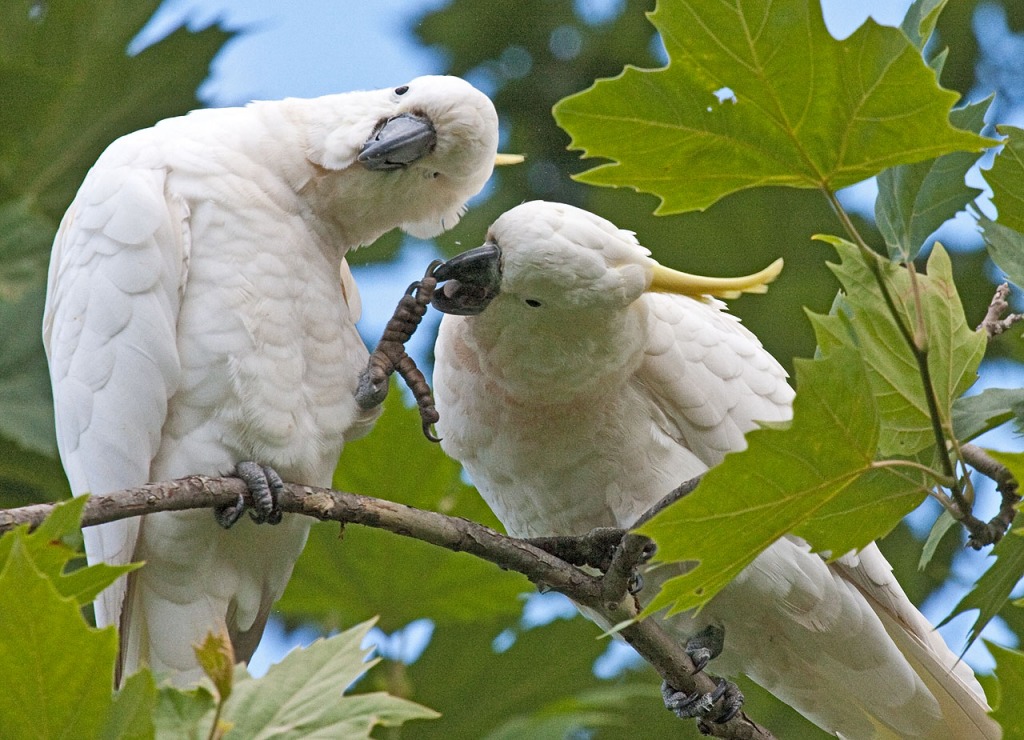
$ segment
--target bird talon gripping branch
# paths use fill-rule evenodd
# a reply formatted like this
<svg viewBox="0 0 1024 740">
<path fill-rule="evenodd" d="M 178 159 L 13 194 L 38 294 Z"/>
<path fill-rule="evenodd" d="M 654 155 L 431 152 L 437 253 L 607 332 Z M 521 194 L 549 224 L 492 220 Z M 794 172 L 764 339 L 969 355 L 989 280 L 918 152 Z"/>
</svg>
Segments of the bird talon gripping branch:
<svg viewBox="0 0 1024 740">
<path fill-rule="evenodd" d="M 425 437 L 432 442 L 439 442 L 440 438 L 433 434 L 432 427 L 439 417 L 434 405 L 433 395 L 425 378 L 405 349 L 405 343 L 409 341 L 420 323 L 431 301 L 437 280 L 433 273 L 442 262 L 436 259 L 428 267 L 422 279 L 411 284 L 399 302 L 375 350 L 370 356 L 367 367 L 360 376 L 356 399 L 361 408 L 368 409 L 380 405 L 386 396 L 390 376 L 397 371 L 412 391 L 417 402 Z"/>
</svg>

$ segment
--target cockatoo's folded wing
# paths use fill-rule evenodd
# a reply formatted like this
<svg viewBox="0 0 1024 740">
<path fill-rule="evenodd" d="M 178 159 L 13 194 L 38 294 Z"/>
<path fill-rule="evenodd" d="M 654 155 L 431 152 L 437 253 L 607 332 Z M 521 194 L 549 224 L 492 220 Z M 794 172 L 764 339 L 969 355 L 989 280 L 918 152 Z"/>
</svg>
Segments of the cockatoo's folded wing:
<svg viewBox="0 0 1024 740">
<path fill-rule="evenodd" d="M 137 147 L 113 146 L 94 168 L 59 228 L 51 261 L 44 324 L 44 343 L 49 359 L 55 401 L 57 439 L 73 494 L 101 494 L 146 483 L 160 440 L 169 397 L 176 391 L 180 372 L 175 326 L 189 258 L 188 209 L 184 203 L 165 193 L 165 171 L 135 166 L 134 160 L 145 153 Z M 132 559 L 141 519 L 133 517 L 84 530 L 89 561 L 124 565 Z M 120 579 L 97 600 L 97 622 L 102 625 L 118 623 L 127 579 Z"/>
<path fill-rule="evenodd" d="M 717 465 L 727 452 L 744 448 L 743 435 L 761 421 L 778 421 L 790 418 L 793 392 L 787 381 L 786 372 L 751 333 L 715 299 L 699 299 L 660 293 L 648 293 L 642 298 L 648 303 L 648 340 L 643 360 L 635 378 L 656 400 L 670 429 L 665 430 L 709 466 Z"/>
</svg>

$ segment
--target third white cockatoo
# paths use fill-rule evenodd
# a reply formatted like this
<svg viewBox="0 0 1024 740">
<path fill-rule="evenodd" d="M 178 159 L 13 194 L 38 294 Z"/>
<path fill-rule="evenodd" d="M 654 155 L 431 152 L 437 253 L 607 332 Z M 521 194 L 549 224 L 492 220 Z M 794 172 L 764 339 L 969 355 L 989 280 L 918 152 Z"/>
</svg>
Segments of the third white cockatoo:
<svg viewBox="0 0 1024 740">
<path fill-rule="evenodd" d="M 360 408 L 353 396 L 368 353 L 355 328 L 360 302 L 344 256 L 395 227 L 420 238 L 432 237 L 457 224 L 467 201 L 485 185 L 496 159 L 498 119 L 490 99 L 461 79 L 428 75 L 394 88 L 197 111 L 122 137 L 109 146 L 87 175 L 55 238 L 49 278 L 43 337 L 50 363 L 60 454 L 74 494 L 101 493 L 194 474 L 221 475 L 239 471 L 259 503 L 252 518 L 272 522 L 280 519 L 272 494 L 280 479 L 327 487 L 345 441 L 366 432 L 378 412 Z M 210 511 L 153 514 L 84 530 L 89 562 L 145 561 L 145 566 L 105 591 L 96 602 L 97 623 L 121 628 L 120 680 L 143 663 L 185 682 L 197 673 L 193 647 L 210 631 L 228 630 L 238 660 L 248 660 L 259 641 L 271 606 L 283 591 L 313 520 L 286 515 L 277 526 L 258 528 L 247 517 L 225 532 L 242 511 L 238 505 L 219 512 L 219 525 Z"/>
<path fill-rule="evenodd" d="M 714 297 L 762 290 L 781 268 L 781 262 L 754 276 L 722 281 L 676 273 L 656 263 L 632 234 L 591 213 L 562 204 L 531 201 L 506 212 L 491 226 L 484 246 L 451 259 L 434 273 L 441 281 L 433 305 L 448 313 L 438 333 L 434 382 L 442 447 L 464 465 L 473 482 L 512 536 L 581 535 L 596 527 L 629 527 L 672 489 L 720 462 L 727 453 L 745 447 L 744 434 L 758 422 L 789 419 L 793 395 L 782 367 Z M 729 675 L 741 671 L 825 730 L 845 738 L 990 738 L 999 736 L 972 672 L 946 645 L 903 592 L 875 544 L 828 563 L 797 537 L 784 537 L 771 546 L 698 613 L 670 618 L 667 624 L 682 640 L 710 624 L 725 628 L 725 646 L 715 668 Z M 664 576 L 681 571 L 662 567 L 647 576 L 649 592 Z"/>
</svg>

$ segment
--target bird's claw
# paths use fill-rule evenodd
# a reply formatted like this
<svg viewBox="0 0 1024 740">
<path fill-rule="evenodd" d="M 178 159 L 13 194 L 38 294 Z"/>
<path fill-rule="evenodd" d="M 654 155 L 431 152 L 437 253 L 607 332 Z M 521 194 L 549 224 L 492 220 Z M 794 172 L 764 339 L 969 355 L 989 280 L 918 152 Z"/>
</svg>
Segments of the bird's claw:
<svg viewBox="0 0 1024 740">
<path fill-rule="evenodd" d="M 413 335 L 430 303 L 437 281 L 433 273 L 442 262 L 435 260 L 428 267 L 422 279 L 411 284 L 401 299 L 376 348 L 370 355 L 366 369 L 359 376 L 355 397 L 360 408 L 367 410 L 375 408 L 382 404 L 388 392 L 390 376 L 397 371 L 413 393 L 418 405 L 424 435 L 432 442 L 439 442 L 440 438 L 433 433 L 432 427 L 439 419 L 434 403 L 432 392 L 423 375 L 405 349 L 405 344 Z"/>
<path fill-rule="evenodd" d="M 695 718 L 703 722 L 712 722 L 716 724 L 723 724 L 733 719 L 740 710 L 744 702 L 744 697 L 735 684 L 719 677 L 714 692 L 688 694 L 677 690 L 665 681 L 662 685 L 661 692 L 666 707 L 682 720 Z M 720 700 L 722 700 L 722 709 L 714 718 L 707 716 Z"/>
<path fill-rule="evenodd" d="M 238 520 L 246 508 L 244 496 L 239 495 L 234 503 L 215 508 L 214 511 L 214 516 L 218 524 L 224 529 L 230 529 Z"/>
<path fill-rule="evenodd" d="M 719 655 L 724 647 L 725 631 L 720 625 L 710 624 L 689 638 L 684 648 L 694 664 L 695 672 L 702 671 L 710 661 Z"/>
<path fill-rule="evenodd" d="M 369 364 L 359 375 L 355 398 L 357 403 L 361 409 L 367 410 L 375 408 L 381 405 L 387 396 L 389 389 L 389 375 Z"/>
<path fill-rule="evenodd" d="M 528 543 L 570 564 L 581 567 L 586 566 L 594 567 L 604 572 L 608 572 L 616 550 L 628 532 L 624 529 L 608 527 L 598 527 L 581 536 L 554 536 L 527 538 Z"/>
<path fill-rule="evenodd" d="M 285 485 L 279 474 L 273 468 L 251 461 L 244 461 L 236 464 L 235 475 L 244 481 L 252 497 L 253 505 L 249 509 L 250 518 L 257 524 L 278 524 L 282 519 L 282 512 L 278 503 L 278 496 L 283 492 Z M 246 508 L 244 498 L 241 495 L 235 503 L 215 509 L 215 518 L 222 528 L 228 529 L 236 523 Z"/>
</svg>

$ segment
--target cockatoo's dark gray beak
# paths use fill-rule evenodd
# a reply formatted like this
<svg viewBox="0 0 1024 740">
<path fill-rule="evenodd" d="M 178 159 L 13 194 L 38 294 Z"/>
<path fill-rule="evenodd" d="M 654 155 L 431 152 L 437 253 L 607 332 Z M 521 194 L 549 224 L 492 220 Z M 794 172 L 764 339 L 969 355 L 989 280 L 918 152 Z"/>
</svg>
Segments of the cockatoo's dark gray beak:
<svg viewBox="0 0 1024 740">
<path fill-rule="evenodd" d="M 501 277 L 501 250 L 494 242 L 488 242 L 481 246 L 457 255 L 439 266 L 432 274 L 439 281 L 431 302 L 434 307 L 443 312 L 456 315 L 475 315 L 481 313 L 499 292 Z"/>
<path fill-rule="evenodd" d="M 437 134 L 430 120 L 424 117 L 406 113 L 385 120 L 365 143 L 357 159 L 369 170 L 389 170 L 402 169 L 433 151 L 437 141 Z"/>
</svg>

